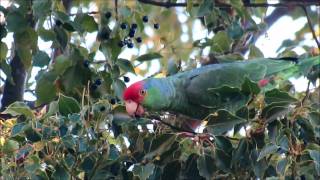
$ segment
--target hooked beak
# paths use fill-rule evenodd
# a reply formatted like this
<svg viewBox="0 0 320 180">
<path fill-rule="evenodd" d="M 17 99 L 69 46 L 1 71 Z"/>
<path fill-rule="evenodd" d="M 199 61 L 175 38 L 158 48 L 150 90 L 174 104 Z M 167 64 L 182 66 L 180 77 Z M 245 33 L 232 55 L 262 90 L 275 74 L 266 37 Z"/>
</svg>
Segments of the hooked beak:
<svg viewBox="0 0 320 180">
<path fill-rule="evenodd" d="M 129 115 L 132 116 L 140 116 L 144 114 L 144 110 L 142 106 L 136 102 L 131 100 L 126 100 L 128 101 L 125 101 L 126 110 Z"/>
</svg>

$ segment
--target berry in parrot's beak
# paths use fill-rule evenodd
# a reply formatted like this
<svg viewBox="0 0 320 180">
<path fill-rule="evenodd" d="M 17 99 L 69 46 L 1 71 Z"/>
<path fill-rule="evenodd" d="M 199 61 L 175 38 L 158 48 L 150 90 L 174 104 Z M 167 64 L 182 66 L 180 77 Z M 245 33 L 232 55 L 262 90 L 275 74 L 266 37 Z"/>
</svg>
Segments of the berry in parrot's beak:
<svg viewBox="0 0 320 180">
<path fill-rule="evenodd" d="M 128 101 L 125 101 L 125 104 L 127 113 L 131 116 L 136 116 L 134 117 L 138 116 L 138 117 L 143 115 L 144 114 L 144 110 L 142 106 L 134 101 L 130 100 L 126 100 Z"/>
</svg>

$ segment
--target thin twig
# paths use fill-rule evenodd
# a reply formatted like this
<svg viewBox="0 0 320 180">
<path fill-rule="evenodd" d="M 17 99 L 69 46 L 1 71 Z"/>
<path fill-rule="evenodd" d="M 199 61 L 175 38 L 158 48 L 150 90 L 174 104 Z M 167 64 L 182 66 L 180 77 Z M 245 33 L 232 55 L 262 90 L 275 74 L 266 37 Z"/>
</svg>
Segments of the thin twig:
<svg viewBox="0 0 320 180">
<path fill-rule="evenodd" d="M 76 13 L 70 13 L 69 16 L 74 16 L 80 14 L 88 14 L 88 15 L 92 14 L 93 15 L 101 13 L 98 11 L 90 11 L 92 12 L 88 12 Z"/>
<path fill-rule="evenodd" d="M 115 12 L 116 16 L 115 17 L 118 22 L 118 0 L 115 0 Z"/>
<path fill-rule="evenodd" d="M 309 96 L 310 90 L 310 86 L 311 82 L 309 79 L 307 87 L 306 94 L 302 100 L 301 103 L 301 105 L 302 107 L 305 101 Z"/>
<path fill-rule="evenodd" d="M 303 10 L 306 16 L 309 27 L 315 41 L 319 49 L 320 49 L 320 43 L 318 39 L 317 40 L 317 36 L 313 28 L 313 27 L 310 16 L 305 6 L 306 5 L 301 5 L 301 7 Z"/>
<path fill-rule="evenodd" d="M 153 115 L 149 116 L 148 118 L 157 120 L 158 121 L 165 125 L 166 125 L 172 129 L 175 130 L 182 132 L 186 132 L 194 134 L 199 134 L 197 133 L 196 132 L 185 129 L 172 125 L 171 124 L 166 122 L 162 120 L 157 116 Z"/>
<path fill-rule="evenodd" d="M 279 3 L 272 4 L 266 3 L 244 3 L 244 6 L 247 7 L 290 7 L 295 6 L 306 5 L 310 6 L 313 5 L 319 6 L 320 4 L 320 2 L 315 1 L 303 3 L 302 2 L 294 1 L 295 2 Z M 138 2 L 146 4 L 158 6 L 167 8 L 176 7 L 186 7 L 187 5 L 187 3 L 176 3 L 168 1 L 164 2 L 159 1 L 147 0 L 138 0 Z M 232 6 L 228 4 L 223 3 L 215 2 L 214 6 L 216 7 L 223 8 L 231 8 Z M 198 6 L 201 4 L 197 3 L 193 3 L 193 6 Z"/>
</svg>

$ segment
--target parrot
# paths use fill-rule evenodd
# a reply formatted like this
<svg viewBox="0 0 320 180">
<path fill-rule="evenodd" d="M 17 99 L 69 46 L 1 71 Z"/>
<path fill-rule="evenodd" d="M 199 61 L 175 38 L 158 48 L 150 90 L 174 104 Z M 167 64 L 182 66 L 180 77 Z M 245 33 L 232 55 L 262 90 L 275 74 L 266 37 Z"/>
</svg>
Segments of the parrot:
<svg viewBox="0 0 320 180">
<path fill-rule="evenodd" d="M 277 75 L 284 75 L 288 78 L 298 74 L 305 74 L 313 67 L 320 64 L 320 56 L 315 56 L 302 59 L 294 59 L 300 61 L 294 62 L 289 58 L 261 58 L 222 63 L 216 64 L 212 64 L 186 71 L 177 73 L 171 76 L 159 78 L 151 77 L 134 83 L 125 89 L 123 93 L 123 99 L 127 113 L 131 116 L 142 116 L 147 110 L 156 112 L 160 111 L 177 113 L 196 120 L 202 120 L 210 114 L 215 112 L 220 109 L 224 109 L 231 107 L 241 99 L 236 96 L 230 97 L 222 97 L 218 94 L 224 92 L 223 87 L 238 88 L 248 79 L 261 87 L 266 86 L 271 78 Z"/>
</svg>

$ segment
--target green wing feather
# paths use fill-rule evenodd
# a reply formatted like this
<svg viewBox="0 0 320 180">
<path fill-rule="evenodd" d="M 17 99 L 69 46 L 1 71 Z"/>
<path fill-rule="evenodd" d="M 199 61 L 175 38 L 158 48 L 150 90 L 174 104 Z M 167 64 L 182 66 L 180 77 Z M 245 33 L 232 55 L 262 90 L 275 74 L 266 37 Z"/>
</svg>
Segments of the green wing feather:
<svg viewBox="0 0 320 180">
<path fill-rule="evenodd" d="M 171 77 L 173 79 L 178 79 L 177 84 L 182 87 L 176 89 L 181 93 L 184 93 L 187 100 L 183 100 L 180 104 L 175 104 L 175 109 L 195 117 L 202 117 L 215 110 L 223 108 L 232 109 L 236 109 L 247 102 L 248 98 L 236 92 L 237 88 L 241 88 L 241 86 L 246 79 L 256 82 L 260 80 L 276 74 L 283 74 L 289 77 L 295 74 L 308 71 L 313 65 L 319 64 L 319 56 L 301 60 L 298 64 L 289 61 L 269 59 L 260 59 L 241 61 L 236 62 L 210 65 L 206 66 L 182 73 L 177 74 Z M 234 108 L 229 106 L 235 106 Z"/>
</svg>

